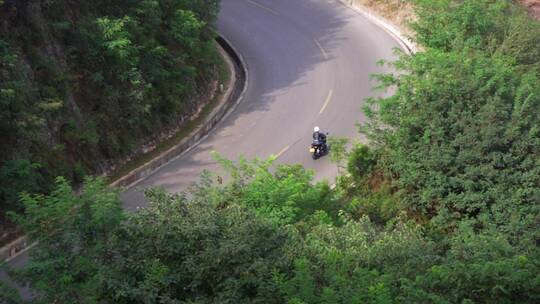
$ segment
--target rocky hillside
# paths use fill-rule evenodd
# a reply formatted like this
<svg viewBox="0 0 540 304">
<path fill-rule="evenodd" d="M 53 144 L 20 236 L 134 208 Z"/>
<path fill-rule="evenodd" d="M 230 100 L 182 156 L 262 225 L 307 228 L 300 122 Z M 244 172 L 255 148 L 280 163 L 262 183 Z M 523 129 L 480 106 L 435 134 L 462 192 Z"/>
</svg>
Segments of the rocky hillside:
<svg viewBox="0 0 540 304">
<path fill-rule="evenodd" d="M 139 146 L 159 134 L 178 127 L 199 108 L 198 102 L 216 76 L 217 57 L 214 45 L 214 26 L 218 10 L 217 0 L 194 1 L 190 0 L 96 1 L 60 0 L 28 1 L 0 0 L 0 135 L 0 209 L 17 209 L 17 196 L 20 191 L 45 192 L 52 177 L 62 175 L 77 182 L 85 174 L 104 172 L 117 161 L 126 157 Z"/>
</svg>

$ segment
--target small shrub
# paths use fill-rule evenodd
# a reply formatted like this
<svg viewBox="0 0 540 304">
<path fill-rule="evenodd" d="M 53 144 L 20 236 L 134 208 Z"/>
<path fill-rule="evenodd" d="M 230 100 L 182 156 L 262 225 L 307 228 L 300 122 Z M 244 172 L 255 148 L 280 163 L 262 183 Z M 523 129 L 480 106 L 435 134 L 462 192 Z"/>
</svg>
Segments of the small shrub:
<svg viewBox="0 0 540 304">
<path fill-rule="evenodd" d="M 361 144 L 356 144 L 350 153 L 349 156 L 347 167 L 348 172 L 353 176 L 355 180 L 361 179 L 365 176 L 370 174 L 377 162 L 377 158 L 375 154 L 368 146 Z"/>
</svg>

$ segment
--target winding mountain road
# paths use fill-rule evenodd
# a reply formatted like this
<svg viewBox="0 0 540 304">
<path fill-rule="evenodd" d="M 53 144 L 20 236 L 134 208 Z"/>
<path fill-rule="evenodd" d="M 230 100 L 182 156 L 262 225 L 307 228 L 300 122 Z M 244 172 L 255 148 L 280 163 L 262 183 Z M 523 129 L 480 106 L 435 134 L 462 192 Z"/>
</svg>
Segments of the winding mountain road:
<svg viewBox="0 0 540 304">
<path fill-rule="evenodd" d="M 264 158 L 272 154 L 278 156 L 278 163 L 298 163 L 314 170 L 318 179 L 332 179 L 336 174 L 336 166 L 330 163 L 326 157 L 313 161 L 307 151 L 313 128 L 316 124 L 333 136 L 345 136 L 351 138 L 360 138 L 355 124 L 364 120 L 361 108 L 364 99 L 373 95 L 374 84 L 369 75 L 387 71 L 375 63 L 381 59 L 394 59 L 393 48 L 400 46 L 387 32 L 336 0 L 222 0 L 218 24 L 219 33 L 233 44 L 245 61 L 249 75 L 247 89 L 242 101 L 233 112 L 217 125 L 216 130 L 189 151 L 121 194 L 126 209 L 132 210 L 145 204 L 141 189 L 153 186 L 160 186 L 170 191 L 181 191 L 198 178 L 203 169 L 217 170 L 218 166 L 209 153 L 214 150 L 233 160 L 242 155 L 251 158 L 256 156 Z M 27 254 L 21 254 L 9 263 L 17 268 L 27 262 Z M 23 294 L 27 298 L 30 294 L 24 289 Z M 5 278 L 5 273 L 0 272 L 0 279 Z"/>
<path fill-rule="evenodd" d="M 314 170 L 318 180 L 325 178 L 331 180 L 336 174 L 336 166 L 324 158 L 314 161 L 307 151 L 313 128 L 316 124 L 332 136 L 359 137 L 355 124 L 364 120 L 361 108 L 364 99 L 373 95 L 374 84 L 369 75 L 385 71 L 375 63 L 381 59 L 393 59 L 393 48 L 399 45 L 388 33 L 336 0 L 223 0 L 219 17 L 218 29 L 221 35 L 231 42 L 245 60 L 249 76 L 246 93 L 236 110 L 220 123 L 213 132 L 196 147 L 170 163 L 122 194 L 125 207 L 131 210 L 144 204 L 142 189 L 157 185 L 173 192 L 183 190 L 198 178 L 203 169 L 220 170 L 209 152 L 216 150 L 226 158 L 234 160 L 242 155 L 248 158 L 258 157 L 265 158 L 272 154 L 278 156 L 278 163 L 298 163 Z"/>
</svg>

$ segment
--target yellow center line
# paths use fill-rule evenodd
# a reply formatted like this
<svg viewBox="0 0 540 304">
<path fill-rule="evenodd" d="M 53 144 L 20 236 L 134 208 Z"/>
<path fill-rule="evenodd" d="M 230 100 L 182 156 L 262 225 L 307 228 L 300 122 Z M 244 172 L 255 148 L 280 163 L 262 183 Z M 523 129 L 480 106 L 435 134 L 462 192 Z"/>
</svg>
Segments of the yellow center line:
<svg viewBox="0 0 540 304">
<path fill-rule="evenodd" d="M 323 105 L 319 113 L 320 114 L 322 114 L 325 109 L 331 100 L 333 94 L 333 90 L 331 89 L 329 92 L 324 104 Z"/>
<path fill-rule="evenodd" d="M 245 0 L 249 3 L 263 9 L 268 11 L 272 13 L 272 14 L 279 15 L 278 12 L 266 6 L 251 0 Z"/>
<path fill-rule="evenodd" d="M 286 146 L 286 147 L 281 150 L 281 151 L 277 153 L 276 158 L 276 159 L 278 158 L 289 149 L 289 146 Z"/>
<path fill-rule="evenodd" d="M 325 59 L 328 59 L 328 56 L 325 50 L 317 39 L 313 39 L 315 43 L 320 50 L 322 54 Z"/>
</svg>

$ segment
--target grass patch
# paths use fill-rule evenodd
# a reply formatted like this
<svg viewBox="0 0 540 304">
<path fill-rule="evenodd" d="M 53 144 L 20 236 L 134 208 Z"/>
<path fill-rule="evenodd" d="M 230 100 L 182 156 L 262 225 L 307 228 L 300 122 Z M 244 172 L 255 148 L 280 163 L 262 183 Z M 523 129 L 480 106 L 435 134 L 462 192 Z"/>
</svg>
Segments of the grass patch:
<svg viewBox="0 0 540 304">
<path fill-rule="evenodd" d="M 223 83 L 225 85 L 223 92 L 218 92 L 211 101 L 207 103 L 196 118 L 187 123 L 177 132 L 169 138 L 158 143 L 153 150 L 135 157 L 109 174 L 107 179 L 110 184 L 157 157 L 177 144 L 182 140 L 187 137 L 202 124 L 211 112 L 215 109 L 227 88 L 226 85 L 228 84 L 231 77 L 231 73 L 224 58 L 220 54 L 218 63 L 217 63 L 219 83 Z"/>
</svg>

